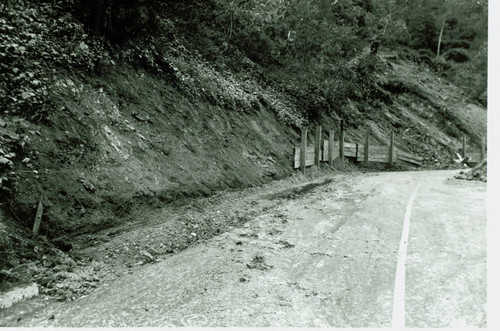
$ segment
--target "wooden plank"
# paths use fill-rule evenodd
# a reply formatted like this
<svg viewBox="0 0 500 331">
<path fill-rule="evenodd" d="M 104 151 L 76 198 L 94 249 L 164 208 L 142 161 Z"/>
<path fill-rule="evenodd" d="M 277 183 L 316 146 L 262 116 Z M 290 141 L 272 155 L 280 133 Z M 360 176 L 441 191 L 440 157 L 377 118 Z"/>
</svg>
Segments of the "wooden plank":
<svg viewBox="0 0 500 331">
<path fill-rule="evenodd" d="M 392 166 L 393 166 L 394 160 L 394 149 L 395 143 L 394 145 L 395 139 L 394 132 L 391 132 L 390 140 L 389 157 L 389 165 Z"/>
<path fill-rule="evenodd" d="M 373 158 L 386 159 L 388 163 L 389 161 L 389 155 L 387 154 L 370 154 L 369 157 L 371 159 Z"/>
<path fill-rule="evenodd" d="M 381 152 L 376 152 L 370 151 L 369 153 L 370 157 L 372 155 L 378 155 L 385 156 L 389 157 L 389 151 Z M 363 157 L 365 157 L 365 153 L 364 152 L 362 153 L 358 153 L 358 156 Z M 362 151 L 362 149 L 359 150 Z"/>
<path fill-rule="evenodd" d="M 300 161 L 300 147 L 294 147 L 294 159 L 299 159 Z M 314 147 L 311 146 L 306 148 L 306 154 L 314 154 Z"/>
<path fill-rule="evenodd" d="M 314 164 L 314 158 L 310 159 L 306 159 L 305 165 L 306 167 L 310 166 Z M 294 169 L 296 169 L 300 168 L 300 162 L 294 162 Z"/>
<path fill-rule="evenodd" d="M 312 154 L 313 152 L 314 154 L 314 147 L 312 146 L 308 146 L 310 147 L 306 147 L 306 153 Z"/>
<path fill-rule="evenodd" d="M 410 157 L 405 155 L 398 155 L 398 158 L 403 158 L 409 160 L 413 160 L 419 162 L 420 162 L 420 160 L 415 158 L 411 156 Z"/>
<path fill-rule="evenodd" d="M 358 161 L 362 161 L 364 156 L 364 151 L 365 145 L 364 143 L 362 144 L 358 144 L 356 159 Z M 361 158 L 361 159 L 358 158 L 362 157 Z"/>
<path fill-rule="evenodd" d="M 382 159 L 369 159 L 369 162 L 382 163 L 386 163 L 388 162 L 388 158 L 384 158 Z"/>
<path fill-rule="evenodd" d="M 325 162 L 329 160 L 329 156 L 330 144 L 328 140 L 325 140 L 324 143 L 324 148 L 323 161 L 325 161 Z M 338 150 L 338 141 L 333 141 L 332 147 L 333 151 L 332 156 L 333 154 L 333 160 L 337 159 L 339 155 Z"/>
<path fill-rule="evenodd" d="M 404 150 L 397 149 L 397 153 L 400 155 L 404 155 L 408 156 L 412 155 L 411 153 L 403 151 Z"/>
<path fill-rule="evenodd" d="M 379 145 L 375 146 L 374 145 L 370 145 L 370 155 L 372 152 L 379 153 L 387 153 L 388 155 L 389 149 L 391 147 L 387 146 L 383 146 Z"/>
<path fill-rule="evenodd" d="M 294 147 L 294 157 L 300 157 L 300 148 L 298 147 Z M 314 147 L 307 147 L 306 150 L 306 154 L 314 154 Z"/>
<path fill-rule="evenodd" d="M 328 149 L 325 148 L 324 151 L 328 151 L 328 162 L 329 166 L 333 166 L 334 154 L 334 132 L 335 131 L 331 130 L 329 132 L 329 139 L 330 140 L 326 141 L 328 146 L 327 147 Z"/>
<path fill-rule="evenodd" d="M 386 160 L 387 163 L 389 160 L 389 156 L 387 155 L 369 155 L 369 161 L 377 159 L 378 160 Z M 359 162 L 365 161 L 365 159 L 364 155 L 361 154 L 355 159 Z"/>
<path fill-rule="evenodd" d="M 314 152 L 312 153 L 306 153 L 306 158 L 308 158 L 313 157 L 313 159 L 315 154 Z M 300 163 L 300 156 L 294 156 L 294 161 L 299 161 Z"/>
<path fill-rule="evenodd" d="M 377 155 L 379 156 L 374 156 L 370 155 L 369 157 L 369 161 L 376 161 L 374 160 L 388 162 L 389 160 L 389 156 L 387 155 L 383 156 Z"/>
<path fill-rule="evenodd" d="M 323 152 L 322 157 L 323 155 L 322 161 L 328 161 L 329 153 L 329 145 L 330 145 L 328 140 L 324 140 L 323 143 Z"/>
<path fill-rule="evenodd" d="M 486 140 L 484 136 L 482 136 L 481 139 L 481 161 L 485 159 L 486 157 L 486 144 L 485 140 Z"/>
<path fill-rule="evenodd" d="M 404 161 L 410 163 L 418 165 L 422 165 L 422 163 L 421 162 L 414 159 L 408 158 L 407 157 L 398 155 L 398 160 Z"/>
<path fill-rule="evenodd" d="M 33 230 L 32 231 L 34 235 L 37 235 L 39 230 L 40 225 L 43 213 L 43 206 L 41 201 L 41 197 L 40 196 L 39 202 L 37 208 L 36 214 L 34 222 Z"/>
<path fill-rule="evenodd" d="M 307 128 L 306 128 L 302 130 L 301 138 L 300 159 L 300 169 L 302 173 L 305 173 L 306 161 L 306 156 L 307 136 Z"/>
<path fill-rule="evenodd" d="M 368 161 L 371 162 L 387 162 L 389 161 L 389 157 L 388 155 L 384 156 L 377 155 L 377 156 L 370 155 Z M 364 155 L 361 154 L 355 159 L 359 162 L 364 162 L 365 160 L 365 159 Z"/>
<path fill-rule="evenodd" d="M 301 148 L 299 147 L 294 147 L 294 156 L 299 156 L 300 158 L 300 152 Z M 306 153 L 312 154 L 313 152 L 314 154 L 314 147 L 311 146 L 306 148 Z"/>
<path fill-rule="evenodd" d="M 321 147 L 321 143 L 322 139 L 321 137 L 322 133 L 322 128 L 321 126 L 317 126 L 316 130 L 315 143 L 315 155 L 314 162 L 317 167 L 320 167 Z"/>
<path fill-rule="evenodd" d="M 481 152 L 471 152 L 473 153 L 469 153 L 468 155 L 470 159 L 469 162 L 475 162 L 477 163 L 483 160 L 483 158 Z"/>
<path fill-rule="evenodd" d="M 367 132 L 365 140 L 364 157 L 364 161 L 365 165 L 368 165 L 369 159 L 370 140 L 370 134 L 371 133 Z"/>
<path fill-rule="evenodd" d="M 389 155 L 387 154 L 385 155 L 370 155 L 369 157 L 370 161 L 372 159 L 385 159 L 388 163 L 389 159 Z"/>
<path fill-rule="evenodd" d="M 357 153 L 357 151 L 355 147 L 353 148 L 348 148 L 344 150 L 344 156 L 347 157 L 356 157 Z"/>
<path fill-rule="evenodd" d="M 422 163 L 418 162 L 419 161 L 409 160 L 400 160 L 414 165 L 421 166 L 422 166 Z"/>
<path fill-rule="evenodd" d="M 411 153 L 405 152 L 401 150 L 397 149 L 397 155 L 400 156 L 398 155 L 404 156 L 408 158 L 412 158 L 416 160 L 421 161 L 423 160 L 423 158 L 417 155 Z"/>
<path fill-rule="evenodd" d="M 315 161 L 315 156 L 314 147 L 311 146 L 306 148 L 306 152 L 304 156 L 305 158 L 305 163 L 304 165 L 305 167 L 313 165 Z M 301 157 L 300 153 L 300 148 L 295 147 L 294 149 L 294 153 L 295 153 L 299 152 L 299 155 L 294 155 L 294 169 L 300 168 L 301 165 L 300 160 Z"/>
<path fill-rule="evenodd" d="M 384 151 L 370 151 L 369 155 L 378 155 L 387 156 L 388 158 L 389 154 L 389 151 L 388 149 Z"/>
<path fill-rule="evenodd" d="M 311 159 L 306 159 L 306 167 L 314 164 L 314 158 L 309 158 Z M 294 169 L 296 169 L 300 168 L 300 163 L 299 161 L 295 161 L 294 164 Z"/>
<path fill-rule="evenodd" d="M 344 161 L 344 120 L 341 120 L 340 125 L 339 145 L 339 158 L 341 165 Z"/>
<path fill-rule="evenodd" d="M 462 156 L 465 157 L 466 153 L 466 135 L 463 136 L 462 147 Z"/>
</svg>

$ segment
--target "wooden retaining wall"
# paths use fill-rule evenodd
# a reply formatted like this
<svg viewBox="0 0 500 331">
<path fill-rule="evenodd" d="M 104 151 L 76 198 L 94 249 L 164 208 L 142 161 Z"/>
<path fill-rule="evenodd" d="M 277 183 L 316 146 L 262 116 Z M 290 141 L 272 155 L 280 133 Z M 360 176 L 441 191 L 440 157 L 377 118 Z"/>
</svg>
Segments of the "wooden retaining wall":
<svg viewBox="0 0 500 331">
<path fill-rule="evenodd" d="M 315 165 L 319 166 L 321 162 L 327 162 L 331 165 L 333 161 L 339 162 L 343 162 L 344 157 L 351 158 L 359 162 L 376 162 L 387 163 L 391 165 L 396 161 L 403 161 L 414 165 L 421 166 L 423 158 L 411 153 L 403 151 L 395 147 L 394 140 L 394 135 L 392 132 L 388 145 L 384 146 L 369 144 L 369 135 L 367 135 L 364 143 L 351 143 L 343 141 L 343 123 L 341 123 L 341 132 L 339 141 L 334 140 L 334 130 L 328 130 L 329 139 L 325 140 L 321 138 L 322 132 L 322 127 L 317 127 L 313 146 L 307 146 L 307 130 L 302 131 L 301 145 L 306 151 L 301 156 L 301 147 L 294 147 L 294 160 L 293 165 L 294 169 L 300 168 L 303 173 L 307 166 Z"/>
</svg>

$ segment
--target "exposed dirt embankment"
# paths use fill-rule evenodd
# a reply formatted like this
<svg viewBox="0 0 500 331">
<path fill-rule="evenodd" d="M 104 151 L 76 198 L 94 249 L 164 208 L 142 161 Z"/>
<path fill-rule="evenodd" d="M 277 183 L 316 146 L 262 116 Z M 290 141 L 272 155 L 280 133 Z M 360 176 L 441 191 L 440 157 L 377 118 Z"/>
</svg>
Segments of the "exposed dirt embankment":
<svg viewBox="0 0 500 331">
<path fill-rule="evenodd" d="M 125 221 L 132 210 L 141 205 L 159 206 L 186 197 L 207 196 L 218 190 L 254 185 L 290 174 L 291 137 L 295 135 L 294 131 L 280 123 L 271 112 L 257 104 L 256 109 L 229 109 L 210 104 L 178 90 L 161 80 L 127 68 L 123 68 L 93 82 L 97 87 L 79 82 L 62 81 L 63 86 L 74 86 L 77 91 L 74 100 L 66 95 L 61 104 L 65 109 L 52 118 L 51 126 L 38 127 L 39 135 L 32 136 L 31 147 L 38 152 L 32 168 L 38 171 L 38 179 L 22 181 L 20 185 L 21 203 L 32 204 L 42 195 L 42 200 L 47 207 L 41 233 L 54 233 L 56 225 L 69 232 L 91 231 L 114 224 L 116 220 Z"/>
<path fill-rule="evenodd" d="M 210 195 L 220 190 L 253 186 L 292 175 L 292 149 L 299 142 L 299 126 L 306 125 L 295 105 L 296 100 L 276 86 L 267 85 L 252 75 L 237 74 L 222 66 L 214 67 L 183 47 L 173 49 L 169 60 L 169 75 L 157 76 L 125 65 L 111 64 L 100 76 L 84 77 L 68 76 L 55 81 L 53 93 L 60 109 L 42 124 L 9 117 L 0 127 L 3 139 L 14 134 L 22 136 L 26 143 L 17 151 L 15 170 L 19 178 L 15 198 L 2 206 L 6 219 L 0 231 L 9 226 L 10 241 L 5 241 L 9 270 L 31 263 L 42 254 L 57 255 L 51 246 L 38 240 L 28 240 L 39 199 L 44 207 L 40 233 L 64 251 L 71 250 L 75 236 L 141 221 L 146 213 L 170 203 L 180 205 L 191 198 Z M 352 111 L 360 114 L 366 124 L 347 128 L 346 141 L 361 142 L 368 128 L 376 144 L 387 144 L 391 130 L 396 131 L 396 146 L 424 156 L 427 168 L 446 168 L 464 131 L 473 138 L 485 132 L 486 111 L 478 106 L 465 104 L 458 89 L 408 61 L 396 58 L 387 64 L 389 69 L 380 84 L 390 100 L 371 105 L 352 103 Z M 340 114 L 318 120 L 326 129 L 333 128 L 337 133 Z M 35 262 L 41 268 L 51 268 L 59 262 Z M 191 223 L 185 221 L 181 227 L 188 229 Z M 9 272 L 2 280 L 9 279 L 15 271 Z M 33 271 L 35 277 L 39 270 L 21 267 Z"/>
<path fill-rule="evenodd" d="M 60 110 L 51 114 L 44 125 L 13 118 L 2 125 L 2 135 L 19 134 L 27 141 L 17 155 L 16 172 L 20 178 L 15 198 L 4 209 L 10 217 L 30 228 L 34 218 L 35 206 L 40 198 L 45 208 L 40 232 L 52 238 L 62 235 L 89 232 L 132 220 L 131 211 L 146 206 L 158 206 L 188 197 L 207 196 L 221 189 L 245 187 L 288 176 L 292 173 L 292 148 L 299 142 L 299 127 L 319 124 L 337 130 L 341 115 L 324 116 L 315 123 L 307 124 L 293 96 L 286 93 L 276 84 L 267 84 L 253 73 L 235 73 L 223 65 L 212 65 L 194 51 L 176 43 L 164 59 L 165 73 L 157 76 L 125 65 L 110 63 L 97 75 L 89 77 L 62 76 L 54 82 L 52 94 Z M 422 155 L 428 168 L 448 168 L 454 150 L 458 150 L 461 137 L 465 132 L 471 139 L 470 151 L 486 131 L 486 110 L 463 100 L 461 90 L 441 79 L 427 69 L 398 56 L 386 60 L 383 50 L 380 57 L 388 70 L 378 78 L 378 84 L 385 97 L 371 103 L 351 102 L 349 112 L 360 118 L 347 127 L 346 141 L 363 142 L 366 131 L 370 131 L 374 144 L 388 144 L 390 132 L 395 130 L 397 147 Z M 254 64 L 248 59 L 249 69 Z"/>
</svg>

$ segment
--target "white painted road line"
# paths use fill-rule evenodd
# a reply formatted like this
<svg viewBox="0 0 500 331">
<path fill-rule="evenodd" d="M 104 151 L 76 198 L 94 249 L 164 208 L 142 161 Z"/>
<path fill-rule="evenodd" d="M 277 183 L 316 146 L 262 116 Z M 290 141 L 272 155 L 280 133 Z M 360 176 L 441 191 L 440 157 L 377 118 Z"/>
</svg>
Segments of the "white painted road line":
<svg viewBox="0 0 500 331">
<path fill-rule="evenodd" d="M 392 326 L 394 328 L 405 328 L 405 285 L 406 267 L 407 249 L 409 234 L 410 222 L 412 206 L 417 193 L 418 188 L 416 188 L 409 201 L 406 207 L 406 211 L 404 221 L 402 234 L 398 254 L 398 259 L 395 282 L 394 289 L 393 307 Z"/>
</svg>

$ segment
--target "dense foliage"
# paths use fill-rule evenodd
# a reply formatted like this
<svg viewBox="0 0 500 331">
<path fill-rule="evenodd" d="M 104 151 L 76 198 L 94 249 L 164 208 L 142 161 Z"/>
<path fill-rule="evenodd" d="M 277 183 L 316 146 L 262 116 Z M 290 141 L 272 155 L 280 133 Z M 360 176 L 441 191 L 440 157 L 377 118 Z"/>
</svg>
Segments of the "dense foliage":
<svg viewBox="0 0 500 331">
<path fill-rule="evenodd" d="M 356 74 L 349 69 L 348 62 L 359 56 L 363 47 L 376 37 L 384 47 L 409 47 L 419 52 L 414 60 L 430 67 L 466 89 L 473 99 L 486 105 L 486 89 L 487 9 L 487 1 L 461 0 L 418 0 L 414 1 L 400 0 L 317 0 L 313 1 L 299 0 L 290 1 L 276 0 L 201 0 L 187 2 L 177 1 L 158 1 L 154 4 L 162 14 L 175 20 L 179 35 L 185 33 L 209 59 L 219 59 L 235 49 L 266 68 L 279 73 L 280 79 L 289 75 L 293 84 L 306 80 L 307 84 L 298 87 L 298 94 L 311 88 L 311 82 L 317 90 L 324 82 L 325 77 L 338 77 L 331 80 L 339 88 L 352 83 L 347 77 Z M 344 94 L 329 104 L 337 109 L 349 99 L 350 94 Z M 350 88 L 360 88 L 351 84 Z"/>
<path fill-rule="evenodd" d="M 232 61 L 238 68 L 238 54 L 243 54 L 270 71 L 278 73 L 279 79 L 288 76 L 292 85 L 303 82 L 296 92 L 304 92 L 311 88 L 324 91 L 332 87 L 326 86 L 325 79 L 336 84 L 352 85 L 349 76 L 356 74 L 347 63 L 360 55 L 362 48 L 375 36 L 385 45 L 406 45 L 420 51 L 426 62 L 459 84 L 465 84 L 473 98 L 485 103 L 485 94 L 487 42 L 487 2 L 468 0 L 418 0 L 414 1 L 398 0 L 313 0 L 196 0 L 190 1 L 168 0 L 68 0 L 31 2 L 18 0 L 5 2 L 0 19 L 0 88 L 1 110 L 27 117 L 43 118 L 51 107 L 47 89 L 59 69 L 93 71 L 98 64 L 109 62 L 107 52 L 117 45 L 121 50 L 112 49 L 115 55 L 154 67 L 162 56 L 158 41 L 169 38 L 184 37 L 193 42 L 209 60 Z M 328 93 L 323 93 L 330 107 L 337 107 L 349 100 L 349 93 L 329 101 Z M 131 46 L 140 43 L 141 47 Z"/>
<path fill-rule="evenodd" d="M 288 117 L 313 120 L 325 115 L 342 117 L 352 124 L 358 123 L 380 102 L 390 102 L 387 92 L 380 88 L 380 78 L 385 69 L 384 61 L 363 51 L 373 39 L 422 65 L 427 66 L 466 89 L 471 98 L 486 105 L 487 59 L 487 1 L 483 0 L 207 0 L 183 1 L 179 0 L 11 0 L 0 3 L 0 111 L 7 116 L 15 116 L 33 121 L 46 121 L 57 108 L 57 92 L 59 87 L 73 84 L 68 76 L 98 74 L 117 61 L 143 67 L 153 73 L 175 78 L 180 72 L 169 63 L 172 45 L 185 45 L 215 65 L 223 64 L 234 71 L 257 75 L 263 83 L 284 91 L 295 98 L 300 113 Z M 4 128 L 0 121 L 2 147 L 0 151 L 0 188 L 7 189 L 17 151 L 23 151 L 23 136 Z M 364 113 L 353 110 L 351 100 L 366 104 Z M 249 67 L 247 58 L 253 62 Z"/>
<path fill-rule="evenodd" d="M 0 18 L 0 98 L 1 102 L 0 109 L 3 113 L 21 116 L 27 118 L 40 120 L 44 118 L 51 107 L 48 89 L 57 80 L 57 74 L 63 70 L 79 70 L 88 71 L 92 70 L 105 53 L 99 39 L 87 35 L 82 27 L 67 10 L 67 4 L 61 1 L 55 4 L 51 2 L 33 3 L 29 1 L 13 1 L 8 3 L 8 7 Z"/>
</svg>

